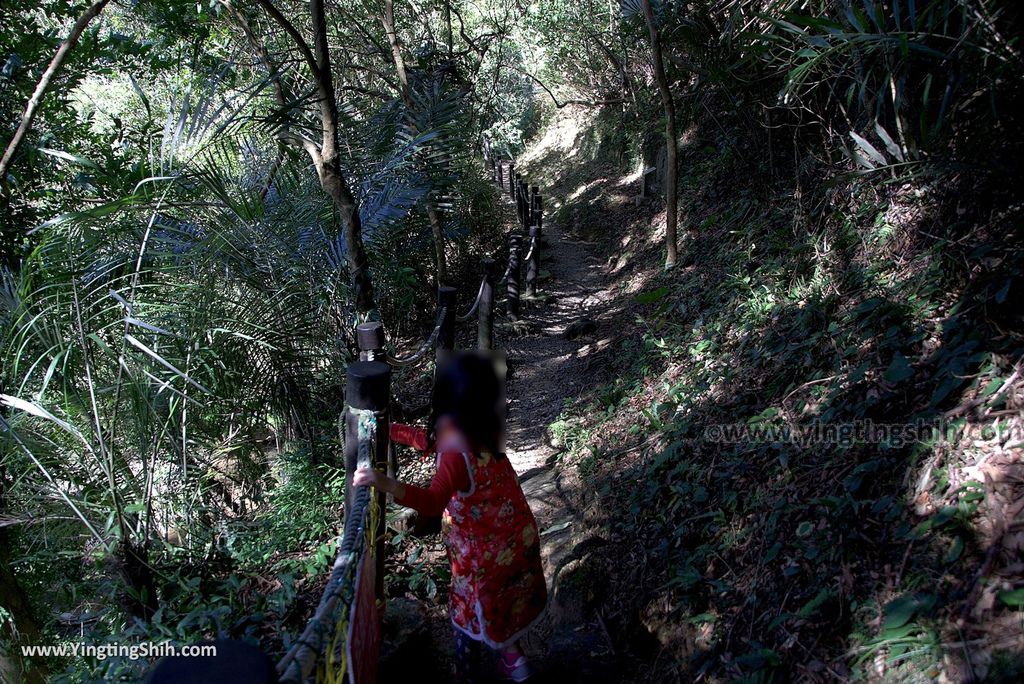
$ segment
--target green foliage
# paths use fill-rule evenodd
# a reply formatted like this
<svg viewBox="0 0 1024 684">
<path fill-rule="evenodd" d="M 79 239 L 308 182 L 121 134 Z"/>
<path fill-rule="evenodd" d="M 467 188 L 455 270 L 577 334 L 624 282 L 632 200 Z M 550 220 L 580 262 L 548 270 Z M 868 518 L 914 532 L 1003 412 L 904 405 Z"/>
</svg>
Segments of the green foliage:
<svg viewBox="0 0 1024 684">
<path fill-rule="evenodd" d="M 273 467 L 272 475 L 276 483 L 268 490 L 265 504 L 253 521 L 240 524 L 229 536 L 228 547 L 242 567 L 254 570 L 271 564 L 275 569 L 315 576 L 333 561 L 334 536 L 339 533 L 341 504 L 344 500 L 345 471 L 326 463 L 312 464 L 308 448 L 282 451 Z M 298 557 L 291 557 L 291 552 L 300 552 Z M 312 550 L 312 556 L 304 555 Z"/>
<path fill-rule="evenodd" d="M 800 204 L 785 193 L 736 183 L 745 162 L 720 145 L 690 152 L 685 159 L 689 233 L 684 244 L 692 265 L 682 274 L 658 274 L 627 300 L 637 325 L 619 352 L 608 381 L 562 414 L 551 430 L 571 434 L 563 459 L 577 468 L 587 491 L 596 490 L 607 533 L 643 554 L 644 573 L 628 572 L 615 589 L 627 594 L 656 574 L 659 584 L 632 603 L 667 606 L 672 620 L 699 623 L 707 636 L 707 655 L 679 646 L 678 677 L 700 672 L 741 680 L 786 679 L 811 657 L 850 668 L 850 676 L 871 678 L 884 666 L 887 678 L 900 679 L 940 667 L 948 625 L 961 611 L 963 583 L 977 572 L 979 522 L 985 515 L 986 485 L 973 479 L 951 486 L 949 475 L 971 443 L 964 420 L 947 424 L 945 435 L 924 430 L 952 408 L 998 396 L 1021 353 L 1019 342 L 994 333 L 1006 310 L 996 300 L 1002 286 L 1019 277 L 1019 240 L 996 248 L 1001 229 L 970 230 L 973 219 L 950 224 L 946 231 L 906 248 L 917 226 L 885 218 L 925 204 L 908 194 L 880 194 L 874 203 L 857 196 L 871 187 L 854 180 L 850 201 L 833 206 L 806 232 L 792 225 Z M 858 423 L 907 425 L 907 432 L 870 436 L 852 431 L 814 438 L 824 427 Z M 984 284 L 965 278 L 965 270 L 993 249 L 999 253 Z M 917 482 L 927 482 L 927 500 L 944 503 L 922 514 L 914 509 Z M 930 194 L 929 211 L 951 217 L 941 193 Z M 996 612 L 1011 609 L 1017 594 L 1008 590 Z M 724 428 L 743 428 L 740 439 L 722 439 Z M 996 439 L 1001 421 L 989 419 L 987 434 Z M 901 568 L 896 589 L 881 580 Z M 943 453 L 945 465 L 922 474 Z M 619 460 L 624 446 L 638 455 Z"/>
<path fill-rule="evenodd" d="M 354 312 L 342 207 L 325 193 L 298 139 L 320 146 L 320 118 L 305 66 L 293 41 L 251 4 L 167 2 L 106 6 L 56 77 L 0 195 L 3 258 L 0 264 L 0 515 L 16 520 L 11 531 L 20 551 L 16 575 L 38 606 L 56 585 L 60 609 L 76 618 L 103 603 L 102 617 L 86 621 L 85 639 L 101 642 L 111 634 L 187 640 L 221 634 L 259 638 L 274 650 L 277 637 L 307 616 L 284 614 L 298 582 L 322 575 L 334 557 L 344 478 L 335 463 L 334 422 L 342 402 L 345 364 L 352 358 Z M 484 179 L 475 153 L 483 120 L 501 127 L 514 109 L 525 126 L 530 101 L 520 82 L 518 101 L 493 98 L 509 111 L 485 104 L 471 83 L 477 72 L 515 84 L 486 45 L 507 33 L 511 17 L 486 8 L 460 7 L 452 51 L 427 40 L 436 27 L 401 5 L 400 22 L 414 107 L 407 110 L 396 89 L 391 55 L 375 49 L 383 34 L 375 6 L 339 8 L 348 18 L 331 24 L 330 44 L 364 51 L 368 63 L 337 62 L 334 75 L 340 118 L 339 163 L 355 198 L 381 309 L 390 335 L 417 335 L 430 316 L 436 286 L 427 201 L 441 208 L 453 282 L 476 280 L 479 260 L 500 237 L 497 193 Z M 16 1 L 0 7 L 0 138 L 6 144 L 42 71 L 82 7 L 61 1 L 42 8 Z M 87 663 L 64 678 L 138 676 L 140 663 Z M 306 8 L 290 5 L 281 9 L 306 32 Z M 137 577 L 122 565 L 137 555 L 143 566 Z"/>
</svg>

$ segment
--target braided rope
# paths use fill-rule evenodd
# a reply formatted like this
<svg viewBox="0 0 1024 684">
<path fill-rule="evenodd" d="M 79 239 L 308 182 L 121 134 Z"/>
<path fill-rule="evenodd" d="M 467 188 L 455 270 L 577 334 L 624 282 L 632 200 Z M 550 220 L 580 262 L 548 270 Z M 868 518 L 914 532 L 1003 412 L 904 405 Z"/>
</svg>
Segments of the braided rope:
<svg viewBox="0 0 1024 684">
<path fill-rule="evenodd" d="M 511 259 L 510 260 L 503 275 L 498 281 L 499 284 L 503 284 L 506 283 L 511 273 L 512 265 Z"/>
<path fill-rule="evenodd" d="M 537 243 L 537 239 L 536 236 L 531 236 L 530 247 L 525 256 L 523 260 L 525 263 L 530 261 Z"/>
<path fill-rule="evenodd" d="M 318 681 L 342 681 L 347 665 L 347 658 L 335 658 L 341 635 L 347 635 L 347 625 L 355 595 L 355 581 L 360 561 L 366 552 L 373 553 L 373 545 L 369 543 L 368 534 L 372 534 L 374 519 L 374 499 L 368 486 L 355 487 L 352 508 L 346 514 L 343 533 L 329 579 L 317 608 L 301 635 L 293 642 L 289 650 L 277 664 L 278 681 L 283 684 L 303 684 L 316 672 Z M 377 426 L 377 417 L 374 411 L 348 407 L 349 411 L 358 416 L 358 468 L 373 467 L 373 447 Z"/>
<path fill-rule="evenodd" d="M 476 313 L 480 305 L 481 299 L 486 283 L 486 275 L 482 280 L 475 300 L 469 311 L 462 315 L 456 315 L 456 322 L 465 322 L 471 319 Z"/>
<path fill-rule="evenodd" d="M 411 366 L 419 362 L 430 349 L 435 345 L 443 323 L 447 314 L 447 307 L 442 307 L 439 311 L 434 328 L 426 340 L 416 352 L 409 356 L 405 357 L 395 357 L 388 355 L 386 358 L 387 362 L 393 366 L 401 368 Z"/>
</svg>

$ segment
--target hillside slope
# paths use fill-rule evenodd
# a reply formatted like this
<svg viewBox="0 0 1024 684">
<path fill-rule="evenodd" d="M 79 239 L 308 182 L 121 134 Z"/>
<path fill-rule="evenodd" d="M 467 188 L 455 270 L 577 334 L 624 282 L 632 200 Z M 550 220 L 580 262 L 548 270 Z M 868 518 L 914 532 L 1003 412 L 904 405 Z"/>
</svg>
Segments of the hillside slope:
<svg viewBox="0 0 1024 684">
<path fill-rule="evenodd" d="M 613 640 L 637 653 L 655 679 L 752 679 L 1012 680 L 1024 673 L 1020 513 L 1024 505 L 1020 310 L 1012 304 L 1021 287 L 1019 208 L 992 180 L 959 173 L 903 184 L 846 176 L 822 183 L 811 160 L 781 169 L 746 153 L 743 132 L 696 124 L 682 136 L 680 267 L 661 270 L 664 213 L 658 200 L 639 199 L 639 174 L 628 175 L 608 149 L 615 125 L 607 115 L 565 108 L 548 123 L 519 165 L 556 195 L 556 219 L 569 237 L 593 242 L 603 253 L 610 298 L 596 307 L 597 333 L 578 345 L 601 389 L 579 396 L 549 428 L 549 440 L 559 448 L 559 485 L 607 542 L 582 558 L 578 572 L 594 583 L 590 608 L 607 618 Z"/>
</svg>

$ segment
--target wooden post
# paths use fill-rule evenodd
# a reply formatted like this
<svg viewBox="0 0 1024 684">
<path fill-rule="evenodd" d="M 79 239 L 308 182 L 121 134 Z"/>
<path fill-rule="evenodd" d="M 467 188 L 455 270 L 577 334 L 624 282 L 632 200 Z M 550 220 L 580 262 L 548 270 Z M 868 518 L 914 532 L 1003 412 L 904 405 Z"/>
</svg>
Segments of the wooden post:
<svg viewBox="0 0 1024 684">
<path fill-rule="evenodd" d="M 537 235 L 538 245 L 542 244 L 543 238 L 543 197 L 538 194 L 535 198 L 535 203 L 533 219 L 533 224 L 537 229 Z"/>
<path fill-rule="evenodd" d="M 480 299 L 477 313 L 478 323 L 478 350 L 489 350 L 493 348 L 493 329 L 495 262 L 493 259 L 486 258 L 482 260 L 483 282 L 480 293 Z"/>
<path fill-rule="evenodd" d="M 531 188 L 529 184 L 524 182 L 523 192 L 524 212 L 523 224 L 524 234 L 528 235 L 532 224 L 533 212 L 533 197 L 530 192 Z"/>
<path fill-rule="evenodd" d="M 540 196 L 539 193 L 539 186 L 534 185 L 536 186 L 532 186 L 532 191 L 529 205 L 531 212 L 532 217 L 532 211 L 537 208 L 536 204 Z"/>
<path fill-rule="evenodd" d="M 523 222 L 523 213 L 524 205 L 522 192 L 523 186 L 523 181 L 520 176 L 517 176 L 516 192 L 515 197 L 517 212 L 517 217 L 520 224 Z"/>
<path fill-rule="evenodd" d="M 359 357 L 360 361 L 366 361 L 383 360 L 384 356 L 383 352 L 385 344 L 385 335 L 383 326 L 381 322 L 372 321 L 360 324 L 356 328 L 356 338 L 358 347 L 360 351 Z"/>
<path fill-rule="evenodd" d="M 531 253 L 526 265 L 526 293 L 527 297 L 535 297 L 537 294 L 537 281 L 539 272 L 540 250 L 540 239 L 539 230 L 535 225 L 529 228 L 530 240 L 527 249 Z"/>
<path fill-rule="evenodd" d="M 509 183 L 508 187 L 510 195 L 510 197 L 514 198 L 514 185 L 517 177 L 515 173 L 515 165 L 514 161 L 510 161 L 508 165 L 508 179 Z"/>
<path fill-rule="evenodd" d="M 447 313 L 441 324 L 435 351 L 435 360 L 439 364 L 446 353 L 454 349 L 456 313 L 455 309 L 457 289 L 453 287 L 443 286 L 438 288 L 437 307 L 438 313 L 443 308 L 447 308 Z"/>
<path fill-rule="evenodd" d="M 651 188 L 652 182 L 649 178 L 656 172 L 657 168 L 652 166 L 644 169 L 641 174 L 640 193 L 640 198 L 645 198 L 651 195 Z"/>
<path fill-rule="evenodd" d="M 346 370 L 346 403 L 348 407 L 375 411 L 377 418 L 373 468 L 385 470 L 389 443 L 391 367 L 387 364 L 379 361 L 359 361 L 350 363 Z M 345 421 L 345 455 L 346 481 L 345 514 L 349 515 L 352 509 L 353 494 L 352 478 L 359 465 L 358 415 L 346 410 Z M 384 567 L 386 508 L 386 493 L 375 490 L 376 503 L 380 514 L 373 534 L 376 565 L 376 589 L 378 602 L 384 600 Z"/>
<path fill-rule="evenodd" d="M 528 181 L 521 179 L 519 187 L 519 208 L 520 206 L 519 218 L 525 233 L 528 228 L 528 224 L 530 216 L 529 211 L 529 189 Z"/>
<path fill-rule="evenodd" d="M 509 237 L 509 274 L 507 284 L 507 291 L 506 312 L 510 320 L 514 321 L 518 320 L 520 311 L 520 293 L 519 289 L 521 276 L 520 245 L 521 235 L 513 233 Z"/>
</svg>

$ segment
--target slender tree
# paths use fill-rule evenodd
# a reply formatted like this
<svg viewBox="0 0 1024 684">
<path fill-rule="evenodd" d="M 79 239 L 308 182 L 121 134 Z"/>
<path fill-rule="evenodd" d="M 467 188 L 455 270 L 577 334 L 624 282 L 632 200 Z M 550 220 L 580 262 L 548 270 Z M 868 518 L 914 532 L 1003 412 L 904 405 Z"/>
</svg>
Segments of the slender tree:
<svg viewBox="0 0 1024 684">
<path fill-rule="evenodd" d="M 61 44 L 47 68 L 43 73 L 27 104 L 17 129 L 7 145 L 0 162 L 0 184 L 6 182 L 7 176 L 15 156 L 29 131 L 46 94 L 50 88 L 55 77 L 64 65 L 68 55 L 78 42 L 87 27 L 101 12 L 110 0 L 99 0 L 84 11 L 73 26 L 68 36 Z"/>
<path fill-rule="evenodd" d="M 321 124 L 321 139 L 319 143 L 288 129 L 281 134 L 287 141 L 302 147 L 311 157 L 322 187 L 338 209 L 346 240 L 353 288 L 357 310 L 364 313 L 375 308 L 368 256 L 362 238 L 362 226 L 357 203 L 341 168 L 339 148 L 340 124 L 327 33 L 327 24 L 323 0 L 310 0 L 309 5 L 313 36 L 312 48 L 303 35 L 280 11 L 271 0 L 257 0 L 267 15 L 285 31 L 305 62 L 314 85 Z"/>
<path fill-rule="evenodd" d="M 677 223 L 678 217 L 677 184 L 677 138 L 674 101 L 665 71 L 660 38 L 650 0 L 642 0 L 644 12 L 649 34 L 655 74 L 663 104 L 665 117 L 666 159 L 665 189 L 666 205 L 666 268 L 673 268 L 677 260 Z"/>
<path fill-rule="evenodd" d="M 407 71 L 402 53 L 402 46 L 395 26 L 393 0 L 385 0 L 382 21 L 388 40 L 399 81 L 400 94 L 406 108 L 407 122 L 415 136 L 420 133 L 414 117 L 415 107 L 411 94 Z M 426 201 L 426 210 L 431 227 L 435 251 L 437 282 L 438 286 L 447 282 L 447 267 L 442 215 L 433 200 L 428 197 Z M 450 16 L 449 19 L 449 53 L 451 49 L 450 38 Z"/>
</svg>

